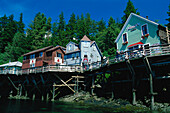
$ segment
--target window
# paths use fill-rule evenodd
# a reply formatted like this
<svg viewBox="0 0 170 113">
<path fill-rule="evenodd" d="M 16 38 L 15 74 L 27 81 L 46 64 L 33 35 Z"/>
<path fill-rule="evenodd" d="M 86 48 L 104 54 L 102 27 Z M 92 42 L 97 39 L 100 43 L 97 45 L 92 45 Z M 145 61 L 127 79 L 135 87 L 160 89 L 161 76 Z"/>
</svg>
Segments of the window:
<svg viewBox="0 0 170 113">
<path fill-rule="evenodd" d="M 35 54 L 31 54 L 33 55 L 30 55 L 30 59 L 34 59 L 35 58 Z"/>
<path fill-rule="evenodd" d="M 52 52 L 50 51 L 51 52 L 47 52 L 47 57 L 48 57 L 52 56 Z"/>
<path fill-rule="evenodd" d="M 67 55 L 64 55 L 64 59 L 67 59 Z"/>
<path fill-rule="evenodd" d="M 62 57 L 61 53 L 57 53 L 57 57 L 61 58 Z"/>
<path fill-rule="evenodd" d="M 69 49 L 71 52 L 72 45 L 69 45 Z"/>
<path fill-rule="evenodd" d="M 35 58 L 35 54 L 33 54 L 33 60 Z"/>
<path fill-rule="evenodd" d="M 35 67 L 35 64 L 30 64 L 30 67 Z"/>
<path fill-rule="evenodd" d="M 73 61 L 74 60 L 75 54 L 73 52 L 72 57 Z"/>
<path fill-rule="evenodd" d="M 76 53 L 76 57 L 78 60 L 79 54 L 79 53 Z"/>
<path fill-rule="evenodd" d="M 131 47 L 130 46 L 129 51 L 133 50 L 133 47 Z"/>
<path fill-rule="evenodd" d="M 23 60 L 26 60 L 26 56 L 24 56 Z"/>
<path fill-rule="evenodd" d="M 134 50 L 137 49 L 139 49 L 139 46 L 137 44 L 135 47 L 134 45 Z"/>
<path fill-rule="evenodd" d="M 128 42 L 127 37 L 127 33 L 124 33 L 122 36 L 123 40 L 123 44 L 127 44 Z"/>
<path fill-rule="evenodd" d="M 39 55 L 39 57 L 42 57 L 43 56 L 43 52 L 40 52 Z"/>
<path fill-rule="evenodd" d="M 149 34 L 147 26 L 147 24 L 146 24 L 142 26 L 142 36 L 145 36 L 143 35 Z"/>
</svg>

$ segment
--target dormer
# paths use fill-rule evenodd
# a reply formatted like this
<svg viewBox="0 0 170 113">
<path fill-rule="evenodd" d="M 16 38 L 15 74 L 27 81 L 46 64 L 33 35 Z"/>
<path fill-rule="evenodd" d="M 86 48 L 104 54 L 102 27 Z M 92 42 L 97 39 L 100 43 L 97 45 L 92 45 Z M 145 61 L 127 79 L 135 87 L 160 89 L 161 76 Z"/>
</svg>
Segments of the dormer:
<svg viewBox="0 0 170 113">
<path fill-rule="evenodd" d="M 70 41 L 66 46 L 66 53 L 68 53 L 74 51 L 78 48 L 78 45 L 75 43 Z"/>
</svg>

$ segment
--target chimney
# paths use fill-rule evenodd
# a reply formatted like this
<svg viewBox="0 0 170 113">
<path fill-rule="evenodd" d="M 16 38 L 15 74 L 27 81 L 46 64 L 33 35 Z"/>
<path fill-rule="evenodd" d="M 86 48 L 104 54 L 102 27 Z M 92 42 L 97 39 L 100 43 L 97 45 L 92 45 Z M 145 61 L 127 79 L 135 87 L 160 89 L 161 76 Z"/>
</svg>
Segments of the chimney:
<svg viewBox="0 0 170 113">
<path fill-rule="evenodd" d="M 146 16 L 146 19 L 148 19 L 148 16 Z"/>
</svg>

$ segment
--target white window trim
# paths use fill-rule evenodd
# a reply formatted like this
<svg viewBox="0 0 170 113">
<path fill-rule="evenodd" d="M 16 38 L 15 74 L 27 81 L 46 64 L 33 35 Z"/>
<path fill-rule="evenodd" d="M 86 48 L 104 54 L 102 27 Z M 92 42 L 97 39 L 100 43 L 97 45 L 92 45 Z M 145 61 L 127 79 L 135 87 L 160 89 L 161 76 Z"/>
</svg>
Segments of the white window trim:
<svg viewBox="0 0 170 113">
<path fill-rule="evenodd" d="M 126 34 L 127 40 L 128 43 L 128 33 L 126 32 L 122 34 L 122 43 L 125 43 L 123 39 L 123 35 Z"/>
<path fill-rule="evenodd" d="M 148 24 L 146 22 L 145 24 L 141 25 L 141 35 L 144 36 L 143 34 L 142 27 L 142 26 L 146 25 L 147 27 L 147 34 L 149 34 Z"/>
</svg>

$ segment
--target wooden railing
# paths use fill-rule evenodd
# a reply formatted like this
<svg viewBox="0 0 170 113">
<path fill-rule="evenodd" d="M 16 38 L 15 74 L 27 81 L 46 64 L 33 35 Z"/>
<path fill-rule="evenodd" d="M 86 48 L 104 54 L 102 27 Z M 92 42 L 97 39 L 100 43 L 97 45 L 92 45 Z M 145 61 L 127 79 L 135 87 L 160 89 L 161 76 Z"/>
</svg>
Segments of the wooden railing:
<svg viewBox="0 0 170 113">
<path fill-rule="evenodd" d="M 157 46 L 151 46 L 147 48 L 149 49 L 143 49 L 145 48 L 139 49 L 135 49 L 137 50 L 123 52 L 116 56 L 104 59 L 102 62 L 96 62 L 89 64 L 91 63 L 89 63 L 85 65 L 57 65 L 59 66 L 53 65 L 45 66 L 41 67 L 37 67 L 25 69 L 19 70 L 15 70 L 15 72 L 10 72 L 12 71 L 7 69 L 5 70 L 0 70 L 0 74 L 14 74 L 18 75 L 34 73 L 54 72 L 80 72 L 82 73 L 86 71 L 90 71 L 98 69 L 107 65 L 108 64 L 110 64 L 125 61 L 127 59 L 134 59 L 139 58 L 145 56 L 158 56 L 163 55 L 170 54 L 170 45 L 159 45 Z"/>
<path fill-rule="evenodd" d="M 170 45 L 168 44 L 166 45 L 161 45 L 153 46 L 149 46 L 148 49 L 146 49 L 142 48 L 130 51 L 122 52 L 121 52 L 113 57 L 109 58 L 110 59 L 109 61 L 110 63 L 114 63 L 118 62 L 125 61 L 125 59 L 134 59 L 139 58 L 145 56 L 156 56 L 170 54 Z"/>
</svg>

